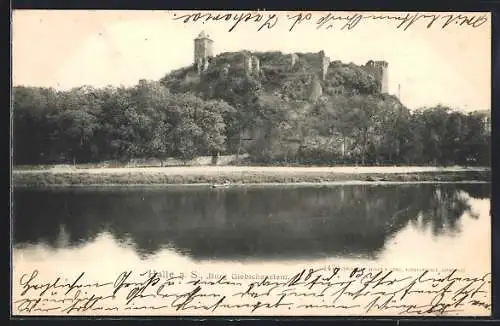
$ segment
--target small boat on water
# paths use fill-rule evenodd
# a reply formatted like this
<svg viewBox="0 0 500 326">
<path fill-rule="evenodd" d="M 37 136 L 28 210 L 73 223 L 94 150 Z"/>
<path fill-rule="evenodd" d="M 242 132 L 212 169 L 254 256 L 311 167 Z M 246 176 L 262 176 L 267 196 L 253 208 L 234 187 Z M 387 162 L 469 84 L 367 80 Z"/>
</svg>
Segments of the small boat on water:
<svg viewBox="0 0 500 326">
<path fill-rule="evenodd" d="M 220 184 L 213 184 L 212 183 L 211 188 L 226 188 L 230 186 L 231 184 L 232 183 L 228 180 L 225 180 L 224 183 Z"/>
</svg>

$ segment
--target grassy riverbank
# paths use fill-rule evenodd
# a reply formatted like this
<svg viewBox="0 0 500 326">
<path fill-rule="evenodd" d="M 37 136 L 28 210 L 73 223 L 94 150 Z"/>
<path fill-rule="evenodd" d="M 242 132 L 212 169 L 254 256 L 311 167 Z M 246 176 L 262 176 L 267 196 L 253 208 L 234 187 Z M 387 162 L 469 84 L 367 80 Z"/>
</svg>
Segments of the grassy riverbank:
<svg viewBox="0 0 500 326">
<path fill-rule="evenodd" d="M 219 167 L 176 167 L 154 168 L 124 168 L 76 169 L 48 169 L 14 170 L 13 175 L 13 181 L 14 187 L 40 187 L 85 185 L 92 186 L 121 185 L 199 184 L 217 184 L 227 182 L 235 184 L 291 183 L 312 183 L 354 181 L 367 181 L 371 182 L 386 181 L 403 182 L 442 181 L 491 181 L 491 173 L 489 168 L 473 168 L 451 167 L 447 168 L 427 167 L 268 167 L 251 167 L 221 166 Z"/>
</svg>

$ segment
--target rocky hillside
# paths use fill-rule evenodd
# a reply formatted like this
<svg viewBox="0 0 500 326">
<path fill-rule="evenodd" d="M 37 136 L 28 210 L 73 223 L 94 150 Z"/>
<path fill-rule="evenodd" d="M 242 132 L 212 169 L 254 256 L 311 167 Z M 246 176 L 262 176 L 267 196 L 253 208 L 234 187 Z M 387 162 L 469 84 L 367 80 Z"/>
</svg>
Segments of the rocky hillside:
<svg viewBox="0 0 500 326">
<path fill-rule="evenodd" d="M 328 126 L 328 121 L 338 121 L 340 116 L 352 119 L 359 118 L 370 122 L 374 116 L 372 110 L 384 112 L 384 116 L 392 116 L 387 110 L 397 110 L 396 117 L 407 111 L 396 97 L 379 93 L 380 86 L 377 77 L 363 66 L 335 61 L 329 63 L 326 75 L 322 70 L 321 53 L 297 53 L 292 55 L 279 52 L 255 52 L 242 51 L 222 53 L 211 59 L 206 70 L 199 73 L 196 65 L 182 68 L 167 74 L 160 82 L 173 93 L 193 93 L 202 98 L 222 100 L 235 108 L 237 112 L 234 123 L 228 123 L 227 138 L 229 152 L 258 152 L 260 156 L 266 156 L 262 148 L 267 148 L 274 156 L 285 157 L 296 154 L 301 145 L 314 143 L 313 147 L 324 147 L 336 155 L 344 155 L 347 147 L 362 147 L 365 152 L 367 144 L 360 145 L 357 141 L 351 140 L 345 135 L 336 136 L 331 133 L 338 133 L 339 127 Z M 366 139 L 369 130 L 364 130 L 364 136 L 351 136 Z M 318 130 L 319 134 L 311 135 L 310 128 Z M 257 68 L 255 62 L 249 66 L 248 61 L 258 59 Z M 286 147 L 281 149 L 272 147 L 273 142 L 279 147 Z M 370 106 L 368 110 L 359 106 Z M 361 118 L 360 113 L 368 116 Z M 347 124 L 353 121 L 343 121 Z"/>
<path fill-rule="evenodd" d="M 364 69 L 364 67 L 353 64 L 345 64 L 339 61 L 334 61 L 329 64 L 328 71 L 324 80 L 320 76 L 316 53 L 297 53 L 295 59 L 291 59 L 291 55 L 280 52 L 261 52 L 251 53 L 247 51 L 222 53 L 211 60 L 207 70 L 199 76 L 195 65 L 175 70 L 164 77 L 161 82 L 173 92 L 194 92 L 208 98 L 227 98 L 228 94 L 224 94 L 224 91 L 232 91 L 241 95 L 247 92 L 259 91 L 264 94 L 277 96 L 286 101 L 304 101 L 313 102 L 324 96 L 364 94 L 376 94 L 378 89 L 378 82 L 375 76 Z M 260 69 L 249 73 L 244 64 L 245 58 L 251 55 L 257 57 L 260 63 Z"/>
</svg>

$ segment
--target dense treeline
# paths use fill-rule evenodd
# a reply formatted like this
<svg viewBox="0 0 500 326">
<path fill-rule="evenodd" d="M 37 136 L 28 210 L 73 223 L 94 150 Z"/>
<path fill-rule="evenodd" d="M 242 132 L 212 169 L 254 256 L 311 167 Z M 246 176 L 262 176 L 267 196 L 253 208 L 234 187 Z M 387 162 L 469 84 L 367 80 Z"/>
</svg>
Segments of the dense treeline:
<svg viewBox="0 0 500 326">
<path fill-rule="evenodd" d="M 248 152 L 254 160 L 267 163 L 276 162 L 328 164 L 355 162 L 369 164 L 489 164 L 489 151 L 490 135 L 484 131 L 483 114 L 455 112 L 443 107 L 430 108 L 412 113 L 402 108 L 394 109 L 389 102 L 373 96 L 338 97 L 333 101 L 318 102 L 302 115 L 278 98 L 270 96 L 259 98 L 259 102 L 254 105 L 255 111 L 239 111 L 224 101 L 206 100 L 191 94 L 173 94 L 157 83 L 142 82 L 134 88 L 80 88 L 60 93 L 52 89 L 18 87 L 14 89 L 14 154 L 16 164 L 35 164 L 61 162 L 94 162 L 106 160 L 126 161 L 132 158 L 142 157 L 190 159 L 198 155 L 209 155 L 215 152 L 225 153 Z M 247 128 L 257 131 L 252 138 L 233 139 L 238 132 Z"/>
<path fill-rule="evenodd" d="M 315 150 L 320 156 L 326 155 L 326 160 L 338 161 L 338 142 L 343 150 L 343 159 L 371 164 L 414 164 L 449 165 L 453 164 L 468 165 L 489 165 L 490 153 L 490 134 L 485 123 L 487 115 L 482 112 L 462 113 L 440 105 L 411 112 L 400 104 L 398 100 L 390 96 L 381 95 L 375 96 L 357 96 L 349 97 L 338 97 L 333 101 L 317 104 L 312 111 L 312 118 L 307 120 L 308 138 L 312 144 L 305 150 Z M 325 150 L 330 146 L 332 150 Z"/>
<path fill-rule="evenodd" d="M 152 157 L 162 159 L 173 156 L 185 160 L 201 155 L 205 155 L 224 150 L 225 139 L 224 134 L 226 116 L 234 110 L 227 103 L 220 101 L 205 101 L 191 94 L 171 94 L 159 83 L 142 81 L 134 88 L 112 88 L 96 89 L 88 87 L 77 88 L 66 92 L 58 92 L 52 89 L 17 87 L 14 90 L 14 155 L 16 164 L 26 164 L 64 162 L 94 162 L 106 160 L 128 161 L 133 158 L 144 157 Z"/>
<path fill-rule="evenodd" d="M 359 67 L 333 62 L 327 80 L 320 82 L 305 64 L 300 62 L 291 69 L 284 69 L 280 65 L 273 70 L 272 65 L 263 66 L 259 74 L 247 74 L 240 69 L 221 74 L 221 65 L 212 65 L 203 80 L 194 81 L 185 77 L 194 67 L 183 68 L 168 75 L 159 82 L 142 80 L 134 87 L 108 87 L 104 88 L 82 87 L 66 91 L 57 91 L 51 88 L 15 87 L 13 92 L 14 122 L 14 164 L 82 163 L 113 160 L 125 162 L 133 158 L 156 158 L 162 160 L 171 157 L 186 161 L 200 155 L 248 153 L 252 163 L 277 164 L 376 164 L 489 165 L 490 153 L 490 133 L 485 128 L 485 114 L 480 112 L 464 113 L 440 106 L 411 111 L 404 107 L 396 97 L 374 92 L 374 80 Z M 260 54 L 263 62 L 275 60 L 280 56 L 272 54 Z M 229 54 L 222 54 L 226 61 L 232 58 Z"/>
</svg>

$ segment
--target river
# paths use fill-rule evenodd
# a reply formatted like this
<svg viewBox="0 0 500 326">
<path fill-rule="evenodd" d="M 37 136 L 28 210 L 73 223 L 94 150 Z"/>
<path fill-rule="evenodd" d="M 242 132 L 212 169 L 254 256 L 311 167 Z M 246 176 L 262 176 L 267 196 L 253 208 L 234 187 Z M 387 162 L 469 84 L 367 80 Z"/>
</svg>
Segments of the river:
<svg viewBox="0 0 500 326">
<path fill-rule="evenodd" d="M 460 259 L 464 253 L 463 248 L 473 248 L 479 245 L 476 238 L 488 238 L 490 230 L 489 218 L 490 184 L 399 184 L 395 185 L 345 185 L 314 187 L 289 186 L 212 189 L 197 187 L 184 187 L 127 189 L 95 189 L 15 190 L 14 195 L 14 254 L 41 252 L 77 252 L 91 246 L 103 252 L 110 252 L 117 249 L 128 250 L 140 261 L 146 262 L 164 252 L 195 262 L 207 261 L 218 262 L 285 261 L 323 259 L 361 259 L 396 264 L 405 261 L 409 255 L 421 264 L 433 265 L 447 260 Z M 30 259 L 38 259 L 32 253 Z"/>
<path fill-rule="evenodd" d="M 40 282 L 58 279 L 65 283 L 83 273 L 88 280 L 108 281 L 117 279 L 117 275 L 129 271 L 135 275 L 158 275 L 164 279 L 178 276 L 184 279 L 213 281 L 223 279 L 233 282 L 250 282 L 267 278 L 275 280 L 289 280 L 292 275 L 305 268 L 345 269 L 347 278 L 352 268 L 366 268 L 374 273 L 383 269 L 393 270 L 402 277 L 414 277 L 425 270 L 442 276 L 454 269 L 469 277 L 484 275 L 490 271 L 491 243 L 490 207 L 491 185 L 486 183 L 450 183 L 388 184 L 368 184 L 243 186 L 214 189 L 198 186 L 123 188 L 87 188 L 40 190 L 17 189 L 14 193 L 13 272 L 14 291 L 18 298 L 29 276 L 40 278 Z M 469 301 L 468 314 L 488 314 L 487 287 L 483 281 L 484 293 Z M 320 310 L 293 310 L 297 314 L 338 314 L 363 313 L 344 309 Z M 450 281 L 459 291 L 466 283 Z M 230 288 L 225 286 L 227 298 L 234 298 Z M 246 314 L 247 310 L 241 309 L 230 313 Z M 359 300 L 369 305 L 370 296 Z M 390 313 L 382 309 L 371 313 L 381 314 Z M 22 309 L 22 300 L 16 303 L 18 311 Z M 209 287 L 215 292 L 224 288 Z M 48 301 L 39 309 L 47 309 Z M 422 298 L 419 303 L 429 303 Z M 194 312 L 186 309 L 183 314 Z M 454 301 L 453 292 L 449 300 Z"/>
</svg>

